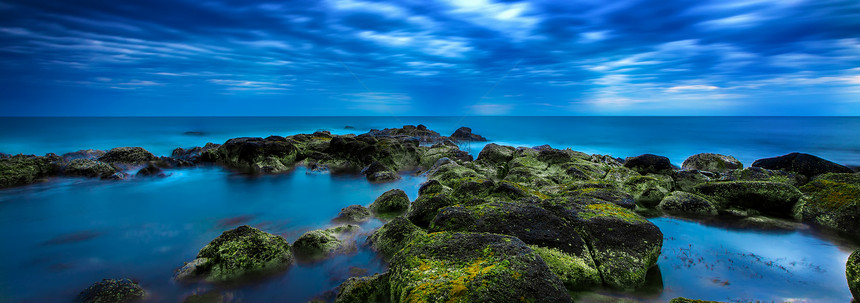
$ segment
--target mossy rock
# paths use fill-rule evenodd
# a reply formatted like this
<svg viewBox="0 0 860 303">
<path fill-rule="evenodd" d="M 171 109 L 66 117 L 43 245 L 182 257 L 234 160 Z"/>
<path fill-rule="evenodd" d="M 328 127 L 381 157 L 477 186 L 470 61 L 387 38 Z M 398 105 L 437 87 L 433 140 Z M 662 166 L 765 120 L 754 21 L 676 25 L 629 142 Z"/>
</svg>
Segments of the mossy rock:
<svg viewBox="0 0 860 303">
<path fill-rule="evenodd" d="M 508 146 L 503 146 L 493 143 L 488 144 L 482 149 L 477 158 L 476 161 L 480 161 L 492 165 L 500 165 L 512 160 L 514 154 L 515 148 Z"/>
<path fill-rule="evenodd" d="M 432 169 L 428 171 L 428 180 L 437 180 L 444 185 L 453 188 L 453 184 L 458 180 L 461 180 L 465 178 L 472 178 L 487 179 L 485 176 L 466 166 L 460 165 L 455 162 L 451 161 Z"/>
<path fill-rule="evenodd" d="M 674 186 L 672 178 L 670 176 L 655 174 L 640 176 L 635 176 L 625 180 L 622 186 L 623 190 L 631 194 L 638 205 L 649 208 L 656 207 L 665 196 L 671 192 Z"/>
<path fill-rule="evenodd" d="M 417 237 L 426 235 L 425 231 L 418 227 L 408 220 L 402 217 L 397 217 L 384 225 L 375 231 L 368 238 L 372 248 L 379 252 L 386 260 L 390 258 Z"/>
<path fill-rule="evenodd" d="M 389 273 L 385 273 L 366 277 L 352 277 L 340 285 L 336 298 L 334 302 L 339 303 L 376 303 L 389 302 L 390 298 Z"/>
<path fill-rule="evenodd" d="M 363 206 L 359 205 L 351 205 L 345 208 L 342 208 L 337 217 L 332 220 L 333 222 L 342 223 L 358 223 L 366 221 L 370 219 L 371 213 L 369 209 Z"/>
<path fill-rule="evenodd" d="M 249 276 L 261 275 L 284 269 L 291 264 L 293 259 L 289 243 L 281 237 L 261 231 L 249 226 L 245 225 L 224 232 L 199 251 L 196 259 L 177 270 L 175 276 L 176 280 L 191 280 L 201 277 L 213 282 L 221 282 L 234 281 Z"/>
<path fill-rule="evenodd" d="M 101 281 L 93 284 L 79 294 L 76 301 L 87 303 L 110 303 L 131 302 L 142 299 L 145 295 L 145 291 L 139 284 L 128 279 L 104 279 Z"/>
<path fill-rule="evenodd" d="M 225 295 L 220 292 L 216 290 L 212 290 L 214 291 L 210 291 L 202 293 L 196 293 L 189 296 L 185 298 L 182 302 L 185 303 L 219 303 L 230 302 L 229 297 L 225 297 Z"/>
<path fill-rule="evenodd" d="M 732 156 L 712 153 L 701 153 L 689 157 L 684 161 L 681 167 L 687 170 L 696 170 L 712 172 L 722 172 L 734 169 L 742 169 L 743 165 L 741 162 Z"/>
<path fill-rule="evenodd" d="M 298 259 L 308 261 L 314 261 L 326 258 L 334 254 L 349 252 L 357 248 L 345 236 L 359 230 L 358 226 L 352 225 L 345 225 L 322 230 L 314 230 L 306 232 L 295 241 L 292 246 L 292 251 Z"/>
<path fill-rule="evenodd" d="M 702 196 L 696 194 L 678 191 L 674 191 L 663 199 L 657 207 L 664 212 L 675 215 L 682 216 L 697 217 L 714 216 L 718 214 L 718 211 L 713 202 Z"/>
<path fill-rule="evenodd" d="M 773 170 L 756 167 L 750 167 L 748 168 L 728 171 L 720 175 L 717 181 L 764 181 L 786 183 L 795 186 L 799 186 L 807 182 L 808 178 L 804 175 L 792 172 L 780 170 Z"/>
<path fill-rule="evenodd" d="M 598 287 L 602 284 L 600 274 L 589 254 L 586 257 L 573 255 L 564 252 L 558 249 L 538 246 L 534 245 L 529 245 L 545 262 L 552 272 L 556 274 L 559 278 L 569 290 L 586 290 Z"/>
<path fill-rule="evenodd" d="M 808 196 L 794 209 L 798 216 L 805 222 L 828 227 L 855 236 L 860 234 L 860 174 L 844 174 L 828 173 L 817 177 L 799 189 Z"/>
<path fill-rule="evenodd" d="M 675 189 L 677 190 L 687 192 L 692 192 L 697 185 L 710 182 L 717 176 L 713 174 L 709 174 L 694 170 L 684 170 L 675 172 L 672 176 L 673 181 L 674 179 Z"/>
<path fill-rule="evenodd" d="M 51 176 L 56 175 L 57 171 L 57 165 L 50 159 L 46 157 L 34 156 L 16 155 L 0 159 L 0 188 L 10 187 L 29 184 L 36 182 L 40 179 Z M 56 162 L 63 160 L 58 158 Z"/>
<path fill-rule="evenodd" d="M 572 220 L 576 220 L 585 226 L 587 233 L 586 240 L 606 286 L 617 289 L 633 289 L 641 287 L 645 284 L 647 270 L 655 265 L 661 252 L 663 235 L 659 228 L 649 221 L 632 211 L 610 203 L 599 203 L 584 205 L 575 205 L 569 209 L 568 214 Z"/>
<path fill-rule="evenodd" d="M 453 190 L 451 188 L 444 185 L 437 180 L 429 180 L 420 185 L 418 192 L 419 195 L 425 195 L 445 193 L 449 193 Z"/>
<path fill-rule="evenodd" d="M 642 155 L 633 157 L 629 157 L 625 159 L 624 167 L 631 169 L 643 175 L 652 174 L 662 174 L 669 175 L 673 172 L 673 168 L 668 158 L 667 157 L 650 154 L 644 154 Z"/>
<path fill-rule="evenodd" d="M 427 195 L 420 195 L 411 205 L 406 215 L 406 216 L 411 222 L 420 227 L 424 228 L 428 227 L 430 223 L 437 214 L 440 209 L 446 207 L 455 205 L 456 203 L 445 194 L 431 194 Z"/>
<path fill-rule="evenodd" d="M 69 162 L 63 169 L 63 174 L 67 176 L 74 176 L 96 178 L 108 178 L 117 172 L 116 168 L 105 162 L 87 159 L 76 159 Z"/>
<path fill-rule="evenodd" d="M 565 197 L 577 200 L 594 200 L 594 199 L 611 203 L 629 209 L 634 209 L 636 204 L 634 196 L 613 187 L 607 187 L 603 188 L 599 187 L 582 187 L 580 188 L 567 189 L 556 195 L 558 196 Z"/>
<path fill-rule="evenodd" d="M 100 161 L 110 163 L 140 164 L 152 161 L 158 160 L 158 157 L 141 147 L 118 147 L 110 150 L 97 159 Z"/>
<path fill-rule="evenodd" d="M 850 290 L 855 301 L 860 302 L 860 250 L 855 250 L 849 257 L 846 266 L 846 275 L 849 287 Z"/>
<path fill-rule="evenodd" d="M 459 149 L 456 145 L 450 146 L 438 144 L 429 148 L 421 155 L 420 166 L 426 169 L 432 167 L 439 159 L 446 158 L 463 161 L 472 161 L 473 157 L 466 152 Z"/>
<path fill-rule="evenodd" d="M 671 303 L 723 303 L 719 301 L 710 301 L 694 299 L 688 299 L 683 297 L 679 297 L 673 299 L 668 302 Z"/>
<path fill-rule="evenodd" d="M 514 237 L 483 233 L 444 233 L 431 234 L 414 240 L 395 256 L 390 265 L 391 302 L 571 302 L 570 296 L 557 276 L 553 274 L 542 258 L 520 240 Z"/>
<path fill-rule="evenodd" d="M 227 141 L 216 149 L 206 151 L 201 156 L 204 161 L 211 162 L 216 162 L 230 168 L 249 173 L 280 173 L 290 170 L 298 159 L 300 152 L 294 141 L 278 136 L 271 136 L 266 138 L 250 137 L 234 138 Z"/>
<path fill-rule="evenodd" d="M 791 185 L 784 183 L 761 181 L 731 181 L 727 182 L 716 182 L 698 185 L 694 188 L 696 192 L 709 198 L 718 204 L 720 209 L 734 207 L 757 210 L 760 213 L 769 215 L 787 217 L 791 215 L 792 209 L 801 197 L 801 192 Z"/>
<path fill-rule="evenodd" d="M 410 205 L 410 201 L 406 193 L 400 189 L 393 189 L 388 191 L 387 191 L 381 195 L 370 205 L 369 209 L 373 212 L 379 214 L 401 214 L 407 211 Z"/>
<path fill-rule="evenodd" d="M 781 156 L 756 160 L 751 166 L 775 170 L 782 170 L 794 172 L 801 174 L 809 178 L 826 173 L 854 173 L 851 169 L 847 167 L 821 158 L 813 155 L 795 152 Z"/>
</svg>

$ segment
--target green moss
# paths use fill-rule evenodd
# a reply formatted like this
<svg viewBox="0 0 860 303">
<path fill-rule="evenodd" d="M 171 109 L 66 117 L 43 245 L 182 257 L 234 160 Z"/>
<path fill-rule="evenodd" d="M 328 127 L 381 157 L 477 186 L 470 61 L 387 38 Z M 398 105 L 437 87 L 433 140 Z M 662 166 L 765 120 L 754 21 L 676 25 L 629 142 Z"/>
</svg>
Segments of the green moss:
<svg viewBox="0 0 860 303">
<path fill-rule="evenodd" d="M 374 249 L 381 253 L 384 258 L 390 258 L 406 246 L 410 242 L 419 237 L 426 235 L 423 230 L 404 218 L 398 217 L 387 223 L 375 231 L 368 239 Z"/>
<path fill-rule="evenodd" d="M 808 195 L 815 201 L 815 206 L 828 211 L 836 211 L 843 207 L 850 205 L 855 205 L 860 204 L 860 186 L 853 184 L 825 179 L 817 179 L 801 187 L 800 190 Z"/>
<path fill-rule="evenodd" d="M 860 297 L 860 250 L 855 250 L 849 257 L 846 266 L 846 275 L 849 287 L 850 290 L 856 302 Z"/>
<path fill-rule="evenodd" d="M 292 262 L 292 256 L 290 246 L 283 238 L 267 233 L 246 225 L 225 232 L 200 250 L 195 261 L 187 264 L 177 272 L 177 279 L 185 279 L 203 276 L 210 281 L 226 281 L 235 280 L 249 274 L 260 274 L 284 268 Z"/>
<path fill-rule="evenodd" d="M 504 181 L 500 181 L 500 183 L 508 184 L 530 195 L 535 196 L 541 199 L 547 199 L 550 197 L 549 196 L 531 188 L 527 187 L 520 183 L 503 180 Z"/>
<path fill-rule="evenodd" d="M 681 297 L 680 297 L 672 299 L 668 302 L 671 303 L 722 303 L 718 301 L 709 301 L 694 299 L 689 299 Z"/>
<path fill-rule="evenodd" d="M 309 260 L 316 260 L 324 258 L 338 252 L 344 252 L 347 248 L 347 243 L 339 237 L 344 234 L 353 232 L 358 230 L 358 226 L 352 225 L 346 225 L 322 230 L 314 230 L 305 233 L 294 242 L 292 249 L 296 256 L 302 259 Z"/>
<path fill-rule="evenodd" d="M 584 220 L 590 220 L 599 217 L 607 217 L 619 219 L 631 223 L 642 223 L 649 222 L 639 215 L 632 211 L 610 203 L 598 203 L 582 206 L 583 211 L 578 214 Z"/>
<path fill-rule="evenodd" d="M 100 282 L 95 283 L 80 293 L 77 299 L 78 302 L 93 303 L 113 303 L 130 302 L 138 300 L 145 296 L 145 291 L 136 283 L 128 279 L 105 279 Z"/>
<path fill-rule="evenodd" d="M 368 208 L 373 212 L 379 214 L 386 214 L 393 213 L 400 214 L 408 210 L 410 204 L 410 200 L 404 191 L 400 189 L 394 189 L 387 191 L 378 197 Z"/>
<path fill-rule="evenodd" d="M 378 302 L 388 302 L 390 298 L 389 273 L 378 274 L 368 277 L 356 277 L 350 278 L 341 285 L 335 300 L 336 303 L 355 303 Z"/>
<path fill-rule="evenodd" d="M 530 248 L 540 255 L 552 272 L 556 274 L 564 283 L 567 288 L 571 290 L 581 290 L 590 289 L 599 286 L 602 282 L 599 272 L 595 267 L 594 262 L 587 250 L 582 258 L 568 254 L 554 248 L 547 248 L 534 245 L 529 245 Z"/>
</svg>

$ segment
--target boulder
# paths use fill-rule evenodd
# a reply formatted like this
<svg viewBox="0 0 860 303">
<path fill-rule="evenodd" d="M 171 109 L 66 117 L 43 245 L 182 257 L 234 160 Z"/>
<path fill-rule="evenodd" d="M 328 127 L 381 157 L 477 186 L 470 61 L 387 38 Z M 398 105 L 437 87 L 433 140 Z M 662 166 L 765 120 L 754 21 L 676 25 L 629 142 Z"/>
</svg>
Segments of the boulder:
<svg viewBox="0 0 860 303">
<path fill-rule="evenodd" d="M 400 189 L 393 189 L 388 191 L 387 191 L 381 195 L 371 204 L 369 208 L 373 213 L 384 215 L 395 215 L 404 213 L 409 209 L 410 201 L 406 193 Z"/>
<path fill-rule="evenodd" d="M 337 217 L 332 220 L 333 222 L 342 223 L 358 223 L 366 221 L 370 219 L 371 213 L 369 209 L 360 205 L 351 205 L 345 208 L 342 208 Z"/>
<path fill-rule="evenodd" d="M 714 216 L 718 214 L 717 209 L 711 201 L 704 197 L 686 192 L 676 191 L 668 195 L 659 203 L 658 208 L 664 212 L 674 215 L 695 217 Z"/>
<path fill-rule="evenodd" d="M 439 144 L 437 144 L 427 149 L 421 156 L 420 166 L 426 169 L 432 167 L 435 163 L 441 159 L 446 158 L 453 160 L 457 160 L 469 162 L 473 160 L 473 158 L 468 152 L 461 150 L 456 145 L 450 146 Z"/>
<path fill-rule="evenodd" d="M 370 164 L 361 170 L 361 174 L 365 175 L 368 180 L 372 182 L 387 182 L 396 180 L 401 179 L 399 175 L 396 171 L 377 161 L 375 161 Z"/>
<path fill-rule="evenodd" d="M 162 169 L 156 166 L 151 163 L 149 163 L 144 167 L 139 170 L 136 175 L 139 176 L 143 176 L 147 177 L 151 176 L 160 177 L 165 177 L 167 176 Z"/>
<path fill-rule="evenodd" d="M 50 157 L 29 156 L 21 155 L 16 155 L 0 159 L 0 188 L 10 187 L 34 183 L 43 178 L 56 175 L 60 161 L 61 163 L 62 159 L 54 159 Z"/>
<path fill-rule="evenodd" d="M 846 275 L 848 282 L 849 288 L 855 301 L 860 301 L 860 250 L 855 250 L 849 257 L 846 266 Z"/>
<path fill-rule="evenodd" d="M 461 127 L 455 131 L 450 137 L 452 139 L 458 141 L 470 141 L 483 142 L 488 140 L 482 136 L 472 133 L 472 129 L 468 127 Z"/>
<path fill-rule="evenodd" d="M 599 273 L 590 257 L 587 262 L 582 258 L 566 253 L 558 249 L 530 245 L 529 247 L 542 258 L 550 269 L 564 284 L 570 290 L 588 290 L 601 285 L 602 281 Z"/>
<path fill-rule="evenodd" d="M 364 277 L 351 277 L 340 286 L 334 302 L 339 303 L 356 303 L 379 302 L 388 302 L 390 297 L 389 275 L 386 273 L 384 274 L 376 274 L 372 276 Z"/>
<path fill-rule="evenodd" d="M 385 259 L 389 259 L 393 256 L 410 242 L 416 238 L 427 234 L 425 232 L 408 220 L 402 217 L 397 217 L 384 225 L 375 231 L 368 238 L 372 248 L 380 253 Z"/>
<path fill-rule="evenodd" d="M 730 181 L 728 182 L 717 182 L 702 184 L 695 187 L 696 192 L 709 198 L 717 204 L 719 209 L 730 208 L 734 207 L 742 209 L 753 209 L 763 214 L 775 216 L 789 217 L 792 213 L 792 209 L 802 196 L 801 192 L 789 184 L 763 181 Z"/>
<path fill-rule="evenodd" d="M 551 272 L 543 259 L 518 238 L 500 235 L 483 233 L 453 233 L 444 232 L 431 234 L 416 239 L 395 255 L 390 264 L 390 286 L 391 302 L 517 302 L 521 301 L 536 302 L 572 302 L 569 294 L 557 276 Z"/>
<path fill-rule="evenodd" d="M 357 248 L 353 242 L 348 240 L 346 236 L 357 231 L 359 227 L 354 225 L 346 225 L 322 230 L 315 230 L 306 232 L 295 241 L 292 246 L 293 253 L 301 260 L 305 260 L 314 261 L 323 259 L 335 254 L 352 252 Z"/>
<path fill-rule="evenodd" d="M 712 301 L 693 299 L 689 299 L 682 297 L 678 297 L 669 301 L 669 303 L 723 303 L 720 301 Z"/>
<path fill-rule="evenodd" d="M 844 232 L 855 237 L 860 234 L 860 174 L 846 174 L 828 173 L 815 178 L 810 182 L 799 188 L 808 197 L 795 208 L 795 217 L 801 218 L 804 222 L 827 227 Z"/>
<path fill-rule="evenodd" d="M 701 153 L 689 157 L 684 161 L 681 167 L 686 170 L 696 170 L 712 172 L 723 172 L 734 169 L 742 169 L 743 165 L 741 162 L 732 156 L 710 153 Z"/>
<path fill-rule="evenodd" d="M 796 172 L 810 178 L 820 174 L 829 173 L 854 173 L 851 169 L 845 166 L 808 154 L 795 152 L 781 156 L 756 160 L 751 166 L 775 170 L 782 170 Z"/>
<path fill-rule="evenodd" d="M 61 156 L 66 160 L 69 161 L 76 159 L 90 159 L 94 160 L 102 157 L 105 153 L 105 151 L 92 149 L 85 150 L 81 150 L 74 152 L 66 153 Z"/>
<path fill-rule="evenodd" d="M 688 192 L 692 192 L 697 185 L 704 183 L 711 182 L 717 175 L 707 172 L 703 172 L 695 170 L 681 170 L 672 175 L 676 189 L 682 191 Z"/>
<path fill-rule="evenodd" d="M 154 155 L 141 147 L 118 147 L 110 150 L 97 159 L 100 161 L 110 163 L 138 164 L 157 160 L 158 158 Z"/>
<path fill-rule="evenodd" d="M 672 191 L 673 187 L 673 180 L 669 175 L 649 174 L 642 176 L 635 176 L 624 181 L 621 187 L 621 189 L 631 194 L 636 203 L 644 207 L 652 208 L 658 205 L 664 197 Z"/>
<path fill-rule="evenodd" d="M 187 149 L 181 148 L 177 148 L 172 151 L 170 158 L 167 158 L 166 161 L 173 164 L 175 166 L 193 166 L 202 162 L 203 162 L 202 154 L 210 150 L 217 149 L 221 145 L 209 142 L 204 145 L 206 146 L 200 147 L 194 147 Z"/>
<path fill-rule="evenodd" d="M 266 274 L 284 269 L 291 264 L 293 259 L 289 243 L 281 237 L 261 231 L 249 226 L 245 225 L 224 232 L 199 251 L 195 260 L 187 263 L 181 268 L 176 271 L 174 278 L 181 281 L 202 278 L 212 282 L 220 282 L 235 281 L 245 277 Z"/>
<path fill-rule="evenodd" d="M 69 162 L 63 169 L 63 175 L 70 176 L 90 177 L 92 178 L 97 177 L 105 179 L 111 178 L 117 171 L 112 165 L 98 160 L 82 159 L 76 159 Z"/>
<path fill-rule="evenodd" d="M 429 195 L 420 195 L 411 205 L 406 215 L 409 220 L 417 226 L 426 228 L 437 214 L 439 210 L 445 207 L 451 206 L 456 203 L 450 199 L 447 194 L 431 194 Z"/>
<path fill-rule="evenodd" d="M 773 170 L 756 167 L 751 167 L 743 169 L 732 170 L 722 173 L 717 180 L 720 181 L 764 181 L 786 183 L 795 186 L 799 186 L 806 183 L 809 179 L 807 177 L 801 174 L 782 170 Z"/>
<path fill-rule="evenodd" d="M 668 158 L 667 157 L 650 154 L 645 154 L 638 156 L 626 158 L 624 166 L 637 172 L 643 175 L 652 174 L 663 174 L 668 175 L 673 172 L 673 168 Z"/>
<path fill-rule="evenodd" d="M 477 158 L 476 161 L 480 161 L 486 163 L 490 165 L 500 165 L 512 160 L 515 149 L 509 146 L 501 146 L 494 143 L 488 144 L 482 149 Z"/>
<path fill-rule="evenodd" d="M 451 193 L 451 188 L 444 185 L 439 181 L 434 179 L 435 180 L 429 180 L 423 183 L 420 187 L 418 191 L 419 196 L 422 195 L 426 195 L 444 193 Z"/>
<path fill-rule="evenodd" d="M 128 279 L 104 279 L 101 281 L 93 284 L 79 294 L 76 301 L 88 303 L 111 303 L 132 302 L 142 299 L 146 294 L 144 290 L 139 284 Z"/>
<path fill-rule="evenodd" d="M 254 173 L 279 173 L 287 171 L 292 168 L 295 163 L 298 159 L 299 151 L 294 142 L 278 136 L 271 136 L 264 139 L 257 137 L 250 137 L 234 138 L 227 141 L 217 148 L 201 152 L 201 160 L 207 162 L 216 162 L 223 165 L 243 172 Z"/>
</svg>

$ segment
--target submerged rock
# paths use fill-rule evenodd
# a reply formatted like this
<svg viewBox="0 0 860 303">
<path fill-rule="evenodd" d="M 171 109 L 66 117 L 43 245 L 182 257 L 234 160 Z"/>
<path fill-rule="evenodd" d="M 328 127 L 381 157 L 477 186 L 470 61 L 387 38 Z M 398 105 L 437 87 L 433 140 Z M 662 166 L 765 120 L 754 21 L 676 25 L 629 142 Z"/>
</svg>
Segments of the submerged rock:
<svg viewBox="0 0 860 303">
<path fill-rule="evenodd" d="M 392 302 L 517 302 L 521 301 L 536 302 L 571 302 L 570 296 L 557 276 L 552 273 L 542 258 L 520 240 L 514 237 L 482 233 L 453 233 L 444 232 L 431 234 L 416 239 L 395 255 L 390 266 L 390 293 Z"/>
<path fill-rule="evenodd" d="M 682 216 L 691 216 L 695 217 L 708 216 L 714 216 L 718 214 L 717 209 L 711 201 L 704 197 L 694 194 L 680 191 L 676 191 L 668 195 L 659 203 L 658 208 L 663 211 L 670 214 Z"/>
<path fill-rule="evenodd" d="M 427 234 L 425 232 L 408 220 L 402 217 L 397 217 L 376 230 L 368 239 L 372 248 L 379 252 L 383 257 L 387 259 L 393 256 L 410 242 L 416 238 Z"/>
<path fill-rule="evenodd" d="M 105 179 L 111 178 L 118 171 L 112 165 L 98 160 L 82 159 L 76 159 L 69 162 L 63 169 L 63 175 L 70 176 L 90 177 L 92 178 L 97 177 Z"/>
<path fill-rule="evenodd" d="M 855 236 L 860 235 L 860 174 L 843 174 L 829 173 L 817 177 L 799 189 L 807 195 L 807 199 L 800 203 L 795 210 L 795 215 L 805 222 L 828 227 Z"/>
<path fill-rule="evenodd" d="M 673 172 L 673 168 L 668 158 L 667 157 L 650 154 L 645 154 L 638 156 L 626 158 L 624 166 L 638 172 L 643 175 L 650 174 L 663 174 L 668 175 Z"/>
<path fill-rule="evenodd" d="M 356 303 L 379 302 L 389 302 L 390 296 L 389 276 L 386 272 L 385 274 L 376 274 L 372 276 L 364 277 L 351 277 L 340 286 L 335 301 L 337 303 Z"/>
<path fill-rule="evenodd" d="M 369 209 L 360 205 L 351 205 L 341 210 L 337 217 L 331 220 L 335 222 L 346 223 L 356 223 L 363 222 L 369 220 L 371 213 Z"/>
<path fill-rule="evenodd" d="M 192 280 L 198 278 L 202 278 L 212 282 L 223 282 L 237 280 L 244 277 L 265 274 L 284 269 L 291 264 L 293 259 L 289 243 L 281 237 L 261 231 L 249 226 L 245 225 L 226 231 L 202 248 L 195 259 L 176 271 L 174 278 L 178 280 Z"/>
<path fill-rule="evenodd" d="M 855 250 L 849 257 L 846 266 L 846 275 L 848 282 L 849 288 L 855 301 L 860 301 L 860 250 Z"/>
<path fill-rule="evenodd" d="M 118 147 L 110 150 L 100 157 L 98 159 L 99 161 L 111 163 L 139 164 L 142 163 L 157 160 L 158 158 L 154 155 L 141 147 Z"/>
<path fill-rule="evenodd" d="M 144 167 L 139 170 L 136 175 L 139 176 L 146 176 L 165 177 L 167 176 L 162 169 L 156 166 L 151 163 Z"/>
<path fill-rule="evenodd" d="M 447 194 L 429 194 L 427 195 L 420 195 L 411 205 L 406 215 L 408 219 L 416 225 L 422 227 L 428 227 L 431 222 L 438 212 L 442 208 L 454 205 L 456 203 L 451 200 Z"/>
<path fill-rule="evenodd" d="M 694 191 L 695 186 L 705 183 L 711 182 L 717 175 L 711 173 L 694 170 L 681 170 L 672 175 L 676 189 L 681 191 L 690 192 Z"/>
<path fill-rule="evenodd" d="M 472 141 L 483 142 L 488 140 L 482 136 L 472 133 L 472 129 L 468 127 L 461 127 L 455 131 L 449 138 L 459 141 Z"/>
<path fill-rule="evenodd" d="M 79 294 L 76 301 L 87 303 L 113 303 L 130 302 L 142 299 L 145 295 L 145 291 L 139 284 L 128 279 L 104 279 L 101 281 L 93 284 Z"/>
<path fill-rule="evenodd" d="M 600 286 L 602 282 L 600 274 L 589 255 L 587 259 L 572 255 L 555 248 L 542 247 L 534 245 L 529 246 L 542 258 L 553 273 L 557 275 L 569 290 L 585 290 L 594 288 Z"/>
<path fill-rule="evenodd" d="M 285 138 L 276 136 L 271 136 L 264 139 L 257 137 L 250 137 L 234 138 L 227 141 L 218 148 L 208 150 L 201 153 L 201 160 L 207 162 L 216 162 L 241 171 L 253 173 L 278 173 L 287 171 L 292 168 L 297 159 L 298 151 L 294 141 L 286 140 Z"/>
<path fill-rule="evenodd" d="M 756 160 L 751 166 L 775 170 L 782 170 L 796 172 L 811 178 L 817 175 L 827 173 L 854 173 L 851 169 L 845 166 L 808 154 L 796 152 L 781 156 Z"/>
<path fill-rule="evenodd" d="M 293 244 L 292 249 L 297 258 L 305 260 L 318 260 L 323 259 L 337 253 L 345 253 L 350 252 L 356 249 L 354 243 L 348 241 L 343 236 L 358 230 L 358 226 L 352 225 L 347 225 L 321 230 L 314 230 L 305 233 L 296 240 Z"/>
<path fill-rule="evenodd" d="M 399 174 L 394 170 L 377 161 L 376 161 L 361 170 L 361 174 L 365 175 L 367 179 L 372 182 L 387 182 L 394 181 L 400 179 Z"/>
<path fill-rule="evenodd" d="M 724 172 L 728 170 L 739 169 L 743 169 L 743 164 L 738 160 L 732 156 L 710 153 L 701 153 L 688 157 L 682 164 L 682 169 L 691 170 L 696 170 L 712 172 Z"/>
<path fill-rule="evenodd" d="M 802 195 L 796 188 L 788 184 L 762 181 L 731 181 L 727 182 L 716 182 L 699 185 L 695 187 L 696 192 L 710 198 L 719 205 L 719 209 L 735 207 L 743 209 L 753 209 L 764 214 L 786 217 L 791 215 L 792 209 L 799 200 Z"/>
<path fill-rule="evenodd" d="M 395 215 L 404 213 L 409 209 L 410 201 L 406 193 L 400 189 L 393 189 L 388 191 L 387 191 L 381 195 L 371 204 L 369 208 L 372 212 L 383 215 Z"/>
</svg>

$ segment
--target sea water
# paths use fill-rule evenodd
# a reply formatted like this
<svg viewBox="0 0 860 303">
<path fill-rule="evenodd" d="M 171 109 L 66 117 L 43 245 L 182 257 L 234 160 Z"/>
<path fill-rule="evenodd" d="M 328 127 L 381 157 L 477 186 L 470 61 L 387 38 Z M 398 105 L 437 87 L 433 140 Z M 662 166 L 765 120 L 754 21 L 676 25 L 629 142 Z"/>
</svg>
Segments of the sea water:
<svg viewBox="0 0 860 303">
<path fill-rule="evenodd" d="M 104 278 L 133 278 L 148 290 L 148 301 L 175 302 L 187 296 L 217 288 L 208 284 L 180 284 L 171 279 L 174 270 L 194 258 L 199 249 L 224 231 L 245 223 L 284 237 L 291 242 L 308 230 L 328 227 L 341 208 L 354 204 L 368 205 L 384 191 L 400 187 L 413 199 L 424 177 L 406 174 L 397 182 L 373 184 L 358 176 L 320 174 L 301 169 L 275 176 L 246 176 L 215 167 L 168 170 L 169 177 L 111 181 L 61 177 L 38 184 L 0 191 L 0 301 L 23 302 L 68 301 L 89 285 Z M 692 117 L 670 118 L 583 117 L 299 117 L 175 118 L 3 118 L 0 122 L 0 153 L 62 153 L 89 148 L 106 149 L 118 146 L 141 146 L 159 155 L 168 155 L 173 148 L 224 142 L 231 137 L 281 135 L 327 130 L 333 133 L 362 133 L 373 128 L 397 127 L 406 124 L 424 124 L 446 136 L 463 124 L 496 143 L 526 146 L 545 145 L 623 157 L 647 153 L 666 155 L 676 164 L 696 152 L 714 152 L 734 155 L 748 166 L 754 159 L 798 151 L 812 153 L 849 166 L 860 164 L 859 147 L 860 118 L 820 118 Z M 665 233 L 663 252 L 646 289 L 631 293 L 602 292 L 607 295 L 659 302 L 678 296 L 717 300 L 848 302 L 851 296 L 845 283 L 844 262 L 857 244 L 806 228 L 789 232 L 730 229 L 667 217 L 650 219 Z M 315 263 L 298 263 L 283 273 L 252 283 L 217 289 L 237 301 L 254 302 L 282 301 L 303 302 L 315 298 L 331 298 L 331 291 L 350 276 L 386 271 L 386 264 L 363 243 L 365 236 L 360 234 L 358 251 Z M 485 143 L 475 142 L 462 146 L 476 155 Z M 366 234 L 383 223 L 373 220 L 361 226 Z"/>
</svg>

